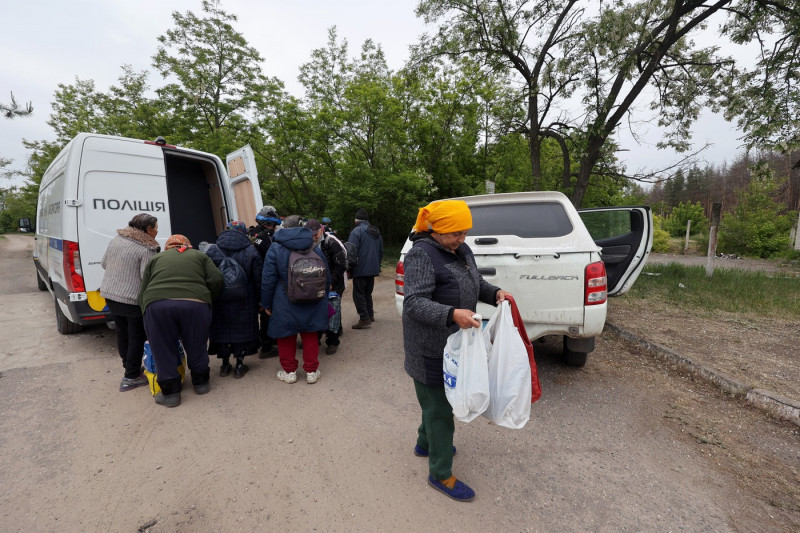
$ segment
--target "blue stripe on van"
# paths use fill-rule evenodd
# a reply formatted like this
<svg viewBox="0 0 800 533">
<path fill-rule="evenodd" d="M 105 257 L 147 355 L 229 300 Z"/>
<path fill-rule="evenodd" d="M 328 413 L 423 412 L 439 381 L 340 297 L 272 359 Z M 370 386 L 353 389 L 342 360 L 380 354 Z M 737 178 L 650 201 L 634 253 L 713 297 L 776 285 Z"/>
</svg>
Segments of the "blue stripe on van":
<svg viewBox="0 0 800 533">
<path fill-rule="evenodd" d="M 63 241 L 60 239 L 53 238 L 49 238 L 49 247 L 55 249 L 59 251 L 63 251 Z"/>
</svg>

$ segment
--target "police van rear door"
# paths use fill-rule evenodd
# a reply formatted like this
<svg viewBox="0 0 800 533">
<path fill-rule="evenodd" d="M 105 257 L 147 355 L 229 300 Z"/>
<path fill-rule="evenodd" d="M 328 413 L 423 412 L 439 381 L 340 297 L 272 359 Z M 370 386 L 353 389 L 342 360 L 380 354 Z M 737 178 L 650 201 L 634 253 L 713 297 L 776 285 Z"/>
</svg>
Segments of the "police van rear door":
<svg viewBox="0 0 800 533">
<path fill-rule="evenodd" d="M 227 155 L 226 160 L 228 174 L 229 186 L 234 198 L 233 206 L 229 206 L 230 214 L 233 219 L 240 220 L 249 225 L 255 224 L 255 217 L 263 206 L 263 202 L 257 176 L 256 165 L 253 151 L 249 144 Z"/>
</svg>

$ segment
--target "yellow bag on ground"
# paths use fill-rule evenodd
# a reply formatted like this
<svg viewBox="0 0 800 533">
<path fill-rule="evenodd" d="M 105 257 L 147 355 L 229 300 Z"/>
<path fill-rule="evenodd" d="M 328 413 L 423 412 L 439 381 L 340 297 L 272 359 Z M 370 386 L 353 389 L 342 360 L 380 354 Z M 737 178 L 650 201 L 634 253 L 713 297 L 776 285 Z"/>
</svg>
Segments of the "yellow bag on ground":
<svg viewBox="0 0 800 533">
<path fill-rule="evenodd" d="M 157 380 L 157 372 L 149 341 L 145 341 L 144 348 L 143 359 L 144 375 L 147 377 L 150 391 L 153 396 L 157 395 L 161 390 Z M 181 380 L 182 384 L 184 380 L 186 371 L 186 357 L 181 343 L 179 340 L 177 354 L 177 367 Z"/>
</svg>

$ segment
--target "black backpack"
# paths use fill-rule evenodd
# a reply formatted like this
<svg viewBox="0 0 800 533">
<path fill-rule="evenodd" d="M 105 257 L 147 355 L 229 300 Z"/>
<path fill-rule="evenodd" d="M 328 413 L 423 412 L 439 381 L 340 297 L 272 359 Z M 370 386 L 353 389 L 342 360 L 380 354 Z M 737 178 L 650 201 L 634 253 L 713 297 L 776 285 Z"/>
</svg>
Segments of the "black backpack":
<svg viewBox="0 0 800 533">
<path fill-rule="evenodd" d="M 311 303 L 320 301 L 325 297 L 327 286 L 327 270 L 324 260 L 314 252 L 314 247 L 304 250 L 292 250 L 290 254 L 287 271 L 288 284 L 286 288 L 289 300 L 293 303 Z"/>
<path fill-rule="evenodd" d="M 232 301 L 243 300 L 247 298 L 248 288 L 248 282 L 246 273 L 240 264 L 233 258 L 226 255 L 218 267 L 223 276 L 224 284 L 222 289 L 219 294 L 217 299 L 221 301 Z"/>
<path fill-rule="evenodd" d="M 358 263 L 358 250 L 355 244 L 351 242 L 347 241 L 344 244 L 346 255 L 346 270 L 351 273 L 353 269 Z"/>
</svg>

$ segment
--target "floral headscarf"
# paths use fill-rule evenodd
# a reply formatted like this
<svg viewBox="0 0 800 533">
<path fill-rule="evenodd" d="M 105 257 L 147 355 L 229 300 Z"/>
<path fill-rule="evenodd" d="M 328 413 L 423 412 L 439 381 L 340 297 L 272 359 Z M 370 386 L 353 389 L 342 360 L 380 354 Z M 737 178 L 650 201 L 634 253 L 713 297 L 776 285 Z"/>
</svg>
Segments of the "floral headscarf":
<svg viewBox="0 0 800 533">
<path fill-rule="evenodd" d="M 243 234 L 247 235 L 247 225 L 243 222 L 238 220 L 234 220 L 227 223 L 226 229 L 233 229 L 238 231 Z"/>
</svg>

